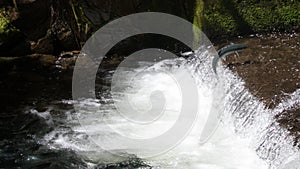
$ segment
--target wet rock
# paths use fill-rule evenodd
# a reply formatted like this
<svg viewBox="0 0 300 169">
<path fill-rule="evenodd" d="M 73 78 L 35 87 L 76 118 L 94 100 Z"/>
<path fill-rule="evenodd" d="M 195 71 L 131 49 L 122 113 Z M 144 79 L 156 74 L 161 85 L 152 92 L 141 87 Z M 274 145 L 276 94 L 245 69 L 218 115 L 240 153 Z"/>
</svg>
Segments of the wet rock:
<svg viewBox="0 0 300 169">
<path fill-rule="evenodd" d="M 64 52 L 58 56 L 45 54 L 33 54 L 24 56 L 14 57 L 0 57 L 0 74 L 7 74 L 13 71 L 34 71 L 43 72 L 49 74 L 56 73 L 64 71 L 65 72 L 72 72 L 74 68 L 77 57 L 78 57 L 79 51 L 72 51 L 68 52 Z"/>
<path fill-rule="evenodd" d="M 287 35 L 281 34 L 270 34 L 266 35 L 258 35 L 255 37 L 248 39 L 243 39 L 235 40 L 234 42 L 248 45 L 249 48 L 239 53 L 240 56 L 236 56 L 232 55 L 226 58 L 225 64 L 243 78 L 246 83 L 246 87 L 257 97 L 264 101 L 268 106 L 273 107 L 277 105 L 281 100 L 285 93 L 291 93 L 300 87 L 300 72 L 298 71 L 299 63 L 299 57 L 296 53 L 299 48 L 298 38 L 299 40 L 299 34 L 291 34 Z M 279 37 L 280 41 L 277 40 Z"/>
<path fill-rule="evenodd" d="M 38 55 L 39 59 L 39 64 L 42 66 L 47 68 L 48 67 L 55 67 L 56 63 L 57 57 L 52 55 Z"/>
<path fill-rule="evenodd" d="M 277 121 L 291 133 L 289 134 L 296 136 L 295 143 L 294 141 L 294 146 L 297 146 L 297 144 L 300 148 L 300 109 L 294 109 L 290 110 L 285 110 L 277 115 L 276 118 L 279 120 Z"/>
<path fill-rule="evenodd" d="M 54 48 L 53 41 L 51 38 L 44 37 L 46 38 L 42 38 L 37 41 L 37 43 L 33 42 L 31 44 L 31 49 L 33 53 L 37 53 L 46 54 L 52 53 L 54 52 Z"/>
<path fill-rule="evenodd" d="M 14 57 L 0 57 L 0 70 L 1 74 L 5 74 L 13 70 L 15 65 L 15 63 L 18 58 Z"/>
<path fill-rule="evenodd" d="M 51 12 L 50 8 L 51 6 L 51 0 L 34 0 L 36 1 L 28 0 L 17 0 L 16 3 L 16 7 L 15 5 L 11 5 L 12 7 L 17 8 L 18 13 L 18 17 L 13 22 L 13 23 L 29 40 L 36 41 L 41 38 L 47 35 L 47 32 L 49 28 L 51 20 L 50 16 Z"/>
<path fill-rule="evenodd" d="M 255 96 L 260 100 L 265 103 L 266 107 L 272 109 L 287 98 L 289 93 L 293 93 L 300 88 L 300 84 L 299 57 L 298 52 L 300 47 L 299 40 L 299 34 L 270 34 L 266 35 L 253 35 L 252 38 L 241 39 L 233 41 L 235 43 L 239 43 L 246 44 L 249 48 L 239 53 L 240 56 L 236 56 L 232 55 L 226 58 L 225 64 L 245 81 L 245 87 Z M 287 129 L 295 138 L 294 144 L 300 146 L 300 110 L 297 106 L 288 110 L 284 110 L 275 117 L 280 125 Z"/>
<path fill-rule="evenodd" d="M 64 50 L 71 50 L 79 47 L 76 36 L 76 23 L 72 11 L 72 9 L 68 1 L 37 0 L 17 0 L 9 3 L 5 3 L 0 16 L 0 54 L 5 54 L 9 56 L 17 56 L 26 55 L 30 53 L 56 54 Z M 1 14 L 5 12 L 5 17 Z"/>
<path fill-rule="evenodd" d="M 42 102 L 38 102 L 35 107 L 35 109 L 39 112 L 44 112 L 48 109 L 47 104 L 48 103 Z"/>
<path fill-rule="evenodd" d="M 79 51 L 66 51 L 68 52 L 62 51 L 64 52 L 61 52 L 59 56 L 62 58 L 70 58 L 74 56 L 79 54 L 81 52 Z"/>
<path fill-rule="evenodd" d="M 6 55 L 10 55 L 26 53 L 28 50 L 28 45 L 26 45 L 27 43 L 26 44 L 23 34 L 20 32 L 21 31 L 14 26 L 13 26 L 11 22 L 10 13 L 6 11 L 4 8 L 0 9 L 0 55 L 4 56 Z"/>
<path fill-rule="evenodd" d="M 77 48 L 78 46 L 76 38 L 72 31 L 71 27 L 65 23 L 60 23 L 62 24 L 58 24 L 55 26 L 56 34 L 56 40 L 59 44 L 59 46 L 57 50 L 61 51 L 62 50 L 72 50 Z"/>
<path fill-rule="evenodd" d="M 7 13 L 5 17 L 9 24 L 0 19 L 0 24 L 4 31 L 10 33 L 1 33 L 0 27 L 0 54 L 4 54 L 8 56 L 25 55 L 31 53 L 58 54 L 62 51 L 67 51 L 80 49 L 82 44 L 88 39 L 93 32 L 111 20 L 133 13 L 150 11 L 170 13 L 186 19 L 191 22 L 198 20 L 201 27 L 210 38 L 214 37 L 229 36 L 236 35 L 242 33 L 257 32 L 279 30 L 299 29 L 299 19 L 298 1 L 292 1 L 286 2 L 282 0 L 269 2 L 264 0 L 258 3 L 253 1 L 244 1 L 228 0 L 224 1 L 216 0 L 211 2 L 203 0 L 199 0 L 191 1 L 187 0 L 165 1 L 155 0 L 151 1 L 133 0 L 127 0 L 121 1 L 113 0 L 109 1 L 101 0 L 84 0 L 78 1 L 72 0 L 68 1 L 38 0 L 17 0 L 13 1 L 1 1 L 0 4 L 3 5 L 3 10 Z M 157 42 L 153 39 L 150 43 Z M 202 7 L 198 6 L 202 3 Z M 202 18 L 194 18 L 195 16 Z"/>
</svg>

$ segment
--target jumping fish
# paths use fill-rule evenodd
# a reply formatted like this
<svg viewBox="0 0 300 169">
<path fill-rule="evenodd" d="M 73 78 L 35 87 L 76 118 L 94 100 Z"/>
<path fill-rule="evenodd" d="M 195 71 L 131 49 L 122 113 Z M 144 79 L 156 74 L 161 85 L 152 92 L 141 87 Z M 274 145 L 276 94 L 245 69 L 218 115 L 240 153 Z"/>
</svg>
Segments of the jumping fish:
<svg viewBox="0 0 300 169">
<path fill-rule="evenodd" d="M 213 59 L 212 65 L 213 71 L 214 71 L 216 75 L 217 73 L 216 68 L 217 66 L 217 62 L 218 64 L 219 59 L 223 58 L 228 55 L 232 53 L 234 53 L 242 50 L 247 48 L 247 46 L 242 44 L 230 44 L 232 45 L 228 45 L 222 48 L 218 51 L 218 55 L 216 55 Z"/>
<path fill-rule="evenodd" d="M 219 118 L 220 112 L 216 111 L 210 113 L 202 132 L 200 139 L 200 144 L 202 144 L 206 142 L 213 134 L 216 129 L 217 129 L 219 122 L 220 119 Z M 247 48 L 247 46 L 242 44 L 232 44 L 222 48 L 218 51 L 218 55 L 214 56 L 212 64 L 213 70 L 217 75 L 216 67 L 219 60 L 220 59 L 226 56 L 226 55 L 240 51 L 246 48 Z"/>
</svg>

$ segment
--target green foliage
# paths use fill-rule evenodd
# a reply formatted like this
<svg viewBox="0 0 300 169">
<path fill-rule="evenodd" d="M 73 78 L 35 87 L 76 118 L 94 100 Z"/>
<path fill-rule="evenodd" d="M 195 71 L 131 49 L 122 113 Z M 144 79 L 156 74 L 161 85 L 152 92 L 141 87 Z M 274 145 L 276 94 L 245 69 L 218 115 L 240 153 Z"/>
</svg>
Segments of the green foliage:
<svg viewBox="0 0 300 169">
<path fill-rule="evenodd" d="M 204 26 L 203 30 L 211 36 L 227 35 L 230 36 L 235 35 L 248 33 L 255 32 L 263 32 L 277 30 L 289 30 L 295 28 L 299 28 L 300 24 L 300 1 L 292 0 L 278 0 L 274 1 L 268 0 L 214 0 L 210 1 L 205 1 L 204 16 Z"/>
<path fill-rule="evenodd" d="M 278 13 L 280 19 L 282 19 L 282 25 L 286 27 L 290 25 L 298 25 L 299 27 L 300 21 L 300 3 L 298 2 L 299 3 L 294 6 L 288 5 L 289 6 L 278 7 L 275 9 L 276 13 Z"/>
<path fill-rule="evenodd" d="M 252 30 L 256 32 L 264 30 L 269 30 L 276 25 L 273 25 L 277 22 L 275 20 L 276 18 L 276 14 L 272 13 L 274 12 L 270 10 L 265 8 L 259 7 L 253 7 L 253 6 L 251 7 L 240 9 L 240 11 L 246 22 L 251 26 Z"/>
<path fill-rule="evenodd" d="M 237 30 L 237 23 L 234 19 L 234 18 L 226 8 L 226 7 L 222 5 L 220 0 L 205 4 L 204 15 L 204 24 L 203 28 L 205 32 L 206 32 L 212 37 L 225 34 L 232 34 L 232 32 L 236 32 Z"/>
<path fill-rule="evenodd" d="M 218 2 L 214 4 L 205 8 L 204 14 L 204 18 L 205 30 L 213 30 L 215 34 L 228 34 L 232 32 L 236 31 L 236 22 L 232 16 L 219 4 Z"/>
<path fill-rule="evenodd" d="M 94 27 L 94 26 L 91 21 L 87 18 L 81 5 L 78 1 L 74 0 L 70 0 L 69 3 L 72 9 L 73 14 L 76 21 L 77 27 L 78 32 L 86 34 L 90 31 L 90 29 Z"/>
<path fill-rule="evenodd" d="M 293 0 L 285 0 L 269 1 L 265 0 L 256 4 L 256 3 L 251 4 L 247 5 L 247 1 L 242 1 L 240 4 L 239 11 L 243 17 L 249 24 L 255 32 L 264 31 L 269 31 L 275 29 L 282 29 L 287 30 L 294 26 L 299 26 L 300 22 L 299 17 L 300 16 L 299 7 L 300 3 Z"/>
<path fill-rule="evenodd" d="M 13 39 L 14 36 L 19 33 L 19 30 L 17 29 L 13 26 L 11 24 L 7 14 L 4 9 L 0 9 L 0 45 L 7 43 L 9 43 L 14 40 Z"/>
</svg>

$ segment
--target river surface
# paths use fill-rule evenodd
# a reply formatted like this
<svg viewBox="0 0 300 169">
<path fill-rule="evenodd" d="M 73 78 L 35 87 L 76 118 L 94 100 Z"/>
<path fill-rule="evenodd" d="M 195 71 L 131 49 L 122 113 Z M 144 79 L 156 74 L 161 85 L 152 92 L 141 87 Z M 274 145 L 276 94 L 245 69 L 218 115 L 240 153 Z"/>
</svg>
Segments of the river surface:
<svg viewBox="0 0 300 169">
<path fill-rule="evenodd" d="M 13 72 L 2 76 L 1 87 L 4 108 L 1 112 L 0 123 L 1 136 L 0 145 L 0 168 L 158 168 L 233 169 L 295 169 L 300 168 L 300 158 L 299 149 L 294 146 L 294 137 L 289 134 L 288 129 L 281 126 L 274 117 L 284 110 L 299 109 L 300 89 L 287 93 L 287 99 L 280 99 L 277 105 L 270 107 L 250 92 L 245 86 L 245 82 L 237 73 L 219 65 L 217 78 L 211 69 L 212 54 L 206 49 L 201 48 L 187 60 L 182 58 L 164 60 L 156 63 L 140 62 L 138 67 L 124 71 L 122 77 L 117 83 L 127 87 L 117 89 L 119 99 L 130 92 L 131 100 L 138 110 L 147 110 L 151 105 L 149 99 L 152 91 L 161 90 L 166 100 L 166 111 L 157 124 L 148 128 L 143 125 L 135 125 L 118 114 L 111 95 L 110 88 L 111 80 L 115 72 L 111 70 L 101 70 L 97 81 L 96 90 L 97 99 L 72 100 L 70 74 L 64 75 L 58 71 L 50 75 L 28 72 Z M 101 148 L 98 143 L 104 138 L 113 138 L 114 133 L 105 127 L 101 127 L 101 119 L 107 119 L 107 124 L 120 133 L 147 138 L 153 137 L 161 134 L 174 124 L 180 113 L 181 100 L 178 85 L 169 75 L 163 72 L 169 71 L 178 76 L 182 73 L 183 68 L 187 69 L 196 80 L 200 95 L 199 104 L 201 109 L 200 113 L 205 116 L 211 111 L 215 113 L 220 113 L 221 120 L 214 133 L 207 142 L 200 144 L 201 132 L 204 126 L 200 121 L 196 122 L 194 127 L 176 147 L 165 153 L 149 158 L 140 158 L 138 154 L 130 154 L 126 149 L 118 150 Z M 278 45 L 284 50 L 277 50 L 275 53 L 289 51 L 297 56 L 300 50 L 282 42 L 274 43 L 273 39 L 269 39 L 270 47 Z M 265 35 L 238 39 L 244 43 L 264 40 L 264 44 L 267 41 Z M 128 83 L 127 77 L 140 70 L 146 70 L 137 77 L 133 82 Z M 111 140 L 111 145 L 116 144 L 116 140 Z M 286 39 L 290 34 L 280 36 Z M 221 97 L 222 102 L 214 101 Z M 265 48 L 260 49 L 263 53 Z M 218 95 L 215 91 L 221 92 Z"/>
</svg>

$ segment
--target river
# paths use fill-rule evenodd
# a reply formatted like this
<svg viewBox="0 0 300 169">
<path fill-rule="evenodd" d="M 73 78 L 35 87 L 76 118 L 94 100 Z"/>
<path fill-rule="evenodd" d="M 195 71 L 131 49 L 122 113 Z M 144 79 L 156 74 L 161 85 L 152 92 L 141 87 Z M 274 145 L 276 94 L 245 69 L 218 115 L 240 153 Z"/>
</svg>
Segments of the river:
<svg viewBox="0 0 300 169">
<path fill-rule="evenodd" d="M 114 70 L 102 70 L 98 80 L 102 82 L 96 85 L 98 99 L 72 100 L 70 74 L 64 75 L 59 72 L 47 76 L 34 72 L 12 72 L 4 77 L 1 82 L 2 90 L 7 92 L 2 102 L 5 107 L 1 112 L 0 126 L 1 132 L 0 167 L 9 168 L 145 168 L 186 168 L 219 169 L 296 169 L 300 167 L 299 160 L 300 156 L 298 148 L 294 146 L 294 137 L 289 134 L 288 130 L 280 125 L 275 117 L 284 110 L 299 109 L 300 92 L 299 88 L 287 94 L 287 99 L 280 99 L 275 106 L 269 107 L 255 95 L 245 86 L 245 82 L 236 72 L 222 66 L 218 67 L 218 78 L 213 74 L 211 66 L 212 55 L 201 47 L 193 56 L 186 60 L 182 58 L 164 60 L 157 63 L 140 62 L 138 68 L 126 70 L 117 83 L 123 85 L 121 89 L 116 89 L 118 98 L 122 99 L 128 92 L 132 98 L 131 100 L 139 110 L 148 110 L 152 103 L 148 101 L 152 91 L 159 90 L 163 93 L 166 101 L 165 113 L 155 125 L 149 126 L 138 124 L 133 125 L 118 114 L 111 95 L 110 86 Z M 219 111 L 221 119 L 214 133 L 207 142 L 200 144 L 201 131 L 204 127 L 200 117 L 192 129 L 177 146 L 166 152 L 157 156 L 140 158 L 138 154 L 130 154 L 126 149 L 114 150 L 112 145 L 110 150 L 101 148 L 98 144 L 113 145 L 117 143 L 113 136 L 115 133 L 102 126 L 102 120 L 106 118 L 106 124 L 119 133 L 146 138 L 154 137 L 163 133 L 174 124 L 180 113 L 180 106 L 182 102 L 178 85 L 169 75 L 163 72 L 169 71 L 178 76 L 182 73 L 183 68 L 187 69 L 195 79 L 200 95 L 199 101 L 200 113 L 205 116 L 211 111 Z M 271 39 L 263 41 L 270 46 L 282 45 L 280 47 L 298 55 L 299 48 L 293 48 L 280 42 L 276 43 Z M 265 39 L 267 35 L 236 39 L 232 42 L 252 43 Z M 125 79 L 140 70 L 147 70 L 141 73 L 131 84 Z M 260 48 L 257 52 L 264 52 L 266 48 Z M 215 102 L 216 98 L 221 98 L 223 102 Z M 107 143 L 107 138 L 111 138 L 111 143 Z"/>
</svg>

